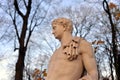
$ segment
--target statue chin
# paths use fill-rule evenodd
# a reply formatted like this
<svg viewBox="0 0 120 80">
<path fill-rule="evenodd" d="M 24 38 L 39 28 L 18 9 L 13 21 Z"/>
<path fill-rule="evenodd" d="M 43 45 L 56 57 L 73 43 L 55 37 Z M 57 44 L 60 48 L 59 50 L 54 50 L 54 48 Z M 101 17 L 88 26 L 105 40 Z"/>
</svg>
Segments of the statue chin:
<svg viewBox="0 0 120 80">
<path fill-rule="evenodd" d="M 59 40 L 60 40 L 60 38 L 56 36 L 54 37 Z"/>
</svg>

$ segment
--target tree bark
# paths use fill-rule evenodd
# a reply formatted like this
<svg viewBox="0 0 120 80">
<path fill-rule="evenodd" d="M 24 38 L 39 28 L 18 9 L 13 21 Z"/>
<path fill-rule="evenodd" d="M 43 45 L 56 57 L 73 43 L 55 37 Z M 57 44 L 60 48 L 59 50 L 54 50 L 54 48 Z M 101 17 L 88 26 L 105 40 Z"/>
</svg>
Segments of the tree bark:
<svg viewBox="0 0 120 80">
<path fill-rule="evenodd" d="M 24 62 L 26 50 L 24 47 L 19 49 L 19 54 L 18 59 L 16 64 L 16 68 L 15 71 L 16 69 L 15 80 L 24 80 L 22 79 L 23 77 L 23 72 L 24 66 Z"/>
</svg>

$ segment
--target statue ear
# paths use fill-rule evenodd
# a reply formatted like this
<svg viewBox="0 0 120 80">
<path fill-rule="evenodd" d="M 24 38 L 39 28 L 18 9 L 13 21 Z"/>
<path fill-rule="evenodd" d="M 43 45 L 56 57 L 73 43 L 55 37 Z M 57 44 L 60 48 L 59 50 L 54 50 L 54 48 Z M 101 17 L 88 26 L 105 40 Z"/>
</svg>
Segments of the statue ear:
<svg viewBox="0 0 120 80">
<path fill-rule="evenodd" d="M 66 25 L 64 28 L 64 31 L 70 31 L 68 27 Z"/>
<path fill-rule="evenodd" d="M 63 25 L 64 31 L 68 30 L 67 29 L 67 26 L 65 25 Z"/>
</svg>

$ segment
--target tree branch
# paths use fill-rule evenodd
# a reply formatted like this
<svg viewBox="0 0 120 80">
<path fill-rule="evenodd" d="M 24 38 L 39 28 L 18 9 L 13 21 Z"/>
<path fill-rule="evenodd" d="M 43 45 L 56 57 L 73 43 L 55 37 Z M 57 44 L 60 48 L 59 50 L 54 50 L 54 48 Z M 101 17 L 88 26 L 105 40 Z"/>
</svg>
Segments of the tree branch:
<svg viewBox="0 0 120 80">
<path fill-rule="evenodd" d="M 23 18 L 25 16 L 23 14 L 19 9 L 17 0 L 14 0 L 14 2 L 15 8 L 19 15 Z"/>
<path fill-rule="evenodd" d="M 27 5 L 25 1 L 26 0 L 23 0 L 25 6 L 27 9 Z"/>
<path fill-rule="evenodd" d="M 31 9 L 32 0 L 29 0 L 28 3 L 26 15 L 27 19 L 29 17 Z"/>
<path fill-rule="evenodd" d="M 16 12 L 15 10 L 13 21 L 14 26 L 16 33 L 18 40 L 20 39 L 17 27 L 16 22 L 15 18 L 16 20 Z"/>
</svg>

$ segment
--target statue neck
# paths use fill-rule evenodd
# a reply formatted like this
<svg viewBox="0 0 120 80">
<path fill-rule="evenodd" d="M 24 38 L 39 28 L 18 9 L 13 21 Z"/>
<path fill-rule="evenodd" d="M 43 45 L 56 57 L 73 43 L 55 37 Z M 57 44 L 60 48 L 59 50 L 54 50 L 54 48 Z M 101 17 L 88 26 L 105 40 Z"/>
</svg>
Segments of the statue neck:
<svg viewBox="0 0 120 80">
<path fill-rule="evenodd" d="M 71 41 L 73 37 L 71 33 L 67 33 L 63 34 L 63 35 L 60 41 L 61 43 L 61 45 L 67 44 Z"/>
</svg>

